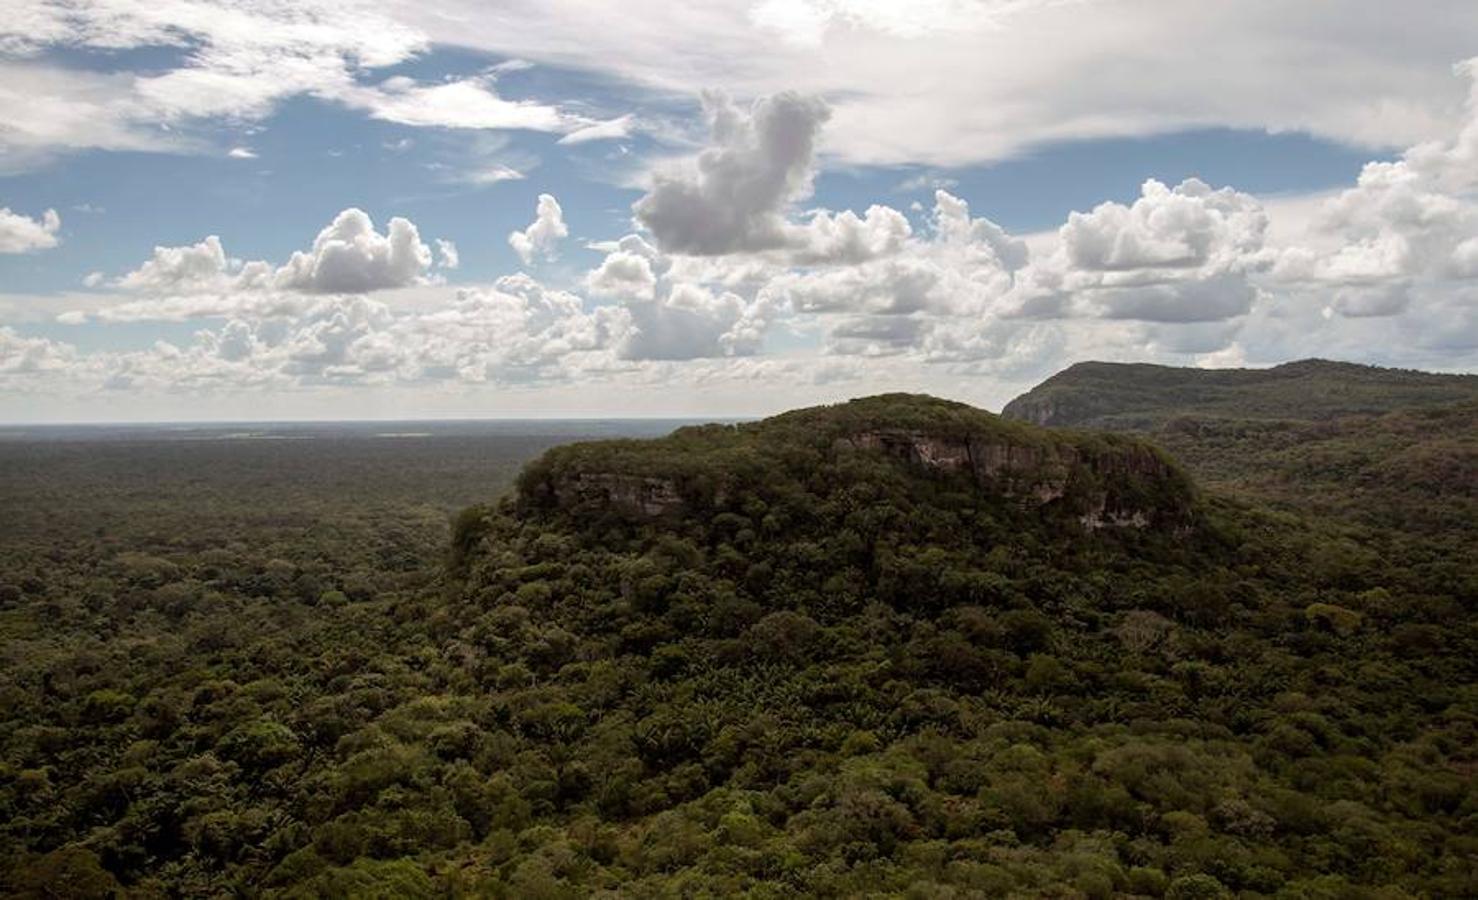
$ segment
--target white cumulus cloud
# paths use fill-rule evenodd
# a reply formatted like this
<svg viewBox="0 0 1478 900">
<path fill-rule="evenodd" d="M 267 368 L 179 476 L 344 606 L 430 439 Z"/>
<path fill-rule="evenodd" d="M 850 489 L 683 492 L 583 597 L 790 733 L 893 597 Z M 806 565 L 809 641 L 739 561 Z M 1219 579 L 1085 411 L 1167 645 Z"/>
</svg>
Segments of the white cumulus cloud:
<svg viewBox="0 0 1478 900">
<path fill-rule="evenodd" d="M 603 260 L 599 267 L 587 274 L 585 284 L 592 293 L 601 296 L 623 297 L 635 299 L 645 299 L 653 297 L 657 286 L 657 273 L 654 269 L 654 262 L 657 258 L 656 250 L 640 237 L 635 235 L 628 235 L 619 241 Z"/>
<path fill-rule="evenodd" d="M 54 209 L 47 209 L 36 219 L 12 211 L 8 208 L 0 207 L 0 253 L 9 254 L 27 253 L 54 247 L 59 243 L 58 233 L 61 226 L 60 217 Z"/>
<path fill-rule="evenodd" d="M 317 236 L 309 249 L 296 252 L 279 268 L 264 260 L 243 261 L 229 256 L 219 236 L 212 235 L 193 245 L 155 247 L 149 260 L 110 282 L 113 286 L 145 297 L 98 309 L 92 316 L 108 321 L 179 320 L 252 311 L 260 315 L 289 315 L 305 306 L 296 294 L 358 294 L 426 283 L 433 263 L 433 249 L 421 240 L 417 227 L 405 218 L 393 217 L 382 234 L 367 213 L 354 207 L 340 212 Z M 443 269 L 453 269 L 460 262 L 454 243 L 443 240 L 436 242 Z M 104 280 L 88 278 L 93 287 L 102 285 Z"/>
<path fill-rule="evenodd" d="M 569 230 L 563 219 L 563 212 L 556 198 L 549 194 L 540 194 L 537 201 L 535 220 L 524 230 L 510 232 L 508 242 L 526 266 L 530 265 L 537 256 L 552 256 L 558 241 L 568 236 Z"/>
<path fill-rule="evenodd" d="M 432 251 L 422 242 L 416 225 L 401 216 L 390 219 L 385 234 L 378 233 L 371 218 L 362 210 L 352 208 L 342 211 L 316 238 L 310 251 L 297 251 L 273 277 L 278 288 L 319 293 L 354 293 L 412 285 L 421 281 L 432 264 Z"/>
<path fill-rule="evenodd" d="M 1246 314 L 1257 295 L 1251 276 L 1272 265 L 1272 257 L 1266 250 L 1267 215 L 1257 199 L 1228 187 L 1216 189 L 1193 177 L 1172 188 L 1152 179 L 1143 184 L 1140 197 L 1130 205 L 1106 202 L 1085 213 L 1072 212 L 1058 233 L 1057 249 L 1022 272 L 1011 298 L 1017 314 L 1045 318 L 1079 315 L 1161 322 L 1196 322 L 1220 320 Z"/>
<path fill-rule="evenodd" d="M 625 314 L 615 327 L 623 332 L 617 351 L 622 358 L 634 360 L 681 360 L 751 354 L 757 350 L 766 326 L 763 311 L 732 292 L 714 292 L 701 285 L 682 283 L 673 286 L 663 296 L 648 300 L 632 300 L 619 310 Z"/>
</svg>

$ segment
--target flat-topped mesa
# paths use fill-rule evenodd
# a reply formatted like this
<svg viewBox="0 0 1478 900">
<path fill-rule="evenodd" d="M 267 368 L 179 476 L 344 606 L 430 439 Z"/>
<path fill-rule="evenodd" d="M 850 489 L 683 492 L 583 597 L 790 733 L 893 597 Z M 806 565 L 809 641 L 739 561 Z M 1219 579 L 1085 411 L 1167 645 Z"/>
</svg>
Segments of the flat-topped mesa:
<svg viewBox="0 0 1478 900">
<path fill-rule="evenodd" d="M 994 498 L 1008 508 L 1040 511 L 1054 518 L 1071 518 L 1090 531 L 1109 526 L 1181 528 L 1190 521 L 1191 483 L 1170 460 L 1151 445 L 1125 436 L 1050 431 L 999 417 L 965 405 L 923 396 L 894 394 L 791 412 L 755 423 L 684 428 L 665 438 L 647 441 L 621 440 L 570 445 L 553 449 L 527 468 L 519 481 L 518 507 L 529 513 L 566 513 L 578 522 L 610 514 L 631 521 L 650 522 L 749 510 L 774 498 L 810 494 L 819 503 L 850 481 L 899 478 L 869 466 L 866 457 L 890 459 L 916 473 L 919 481 L 902 480 L 923 489 L 931 479 L 969 477 L 978 501 Z"/>
</svg>

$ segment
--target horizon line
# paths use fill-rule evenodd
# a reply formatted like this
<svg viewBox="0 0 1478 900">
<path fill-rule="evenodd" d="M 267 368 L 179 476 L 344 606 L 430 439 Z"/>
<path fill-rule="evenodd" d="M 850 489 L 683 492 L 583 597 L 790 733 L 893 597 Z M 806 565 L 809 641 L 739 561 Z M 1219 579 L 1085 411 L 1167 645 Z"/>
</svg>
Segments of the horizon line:
<svg viewBox="0 0 1478 900">
<path fill-rule="evenodd" d="M 575 414 L 564 416 L 510 416 L 419 418 L 324 418 L 246 419 L 112 420 L 26 421 L 0 422 L 0 430 L 28 428 L 111 427 L 215 427 L 238 426 L 435 424 L 462 424 L 508 422 L 665 422 L 672 421 L 695 422 L 732 422 L 756 420 L 766 417 L 752 414 L 646 415 L 611 415 Z"/>
</svg>

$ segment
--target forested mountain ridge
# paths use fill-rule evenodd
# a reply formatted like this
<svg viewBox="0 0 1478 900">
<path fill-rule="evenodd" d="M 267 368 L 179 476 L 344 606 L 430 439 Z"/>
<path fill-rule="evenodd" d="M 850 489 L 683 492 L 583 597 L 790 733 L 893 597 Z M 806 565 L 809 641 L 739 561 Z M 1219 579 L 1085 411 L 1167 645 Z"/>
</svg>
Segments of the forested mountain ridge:
<svg viewBox="0 0 1478 900">
<path fill-rule="evenodd" d="M 1478 513 L 1478 376 L 1434 374 L 1308 359 L 1263 370 L 1208 370 L 1094 362 L 1075 364 L 1005 406 L 1003 418 L 1056 426 L 1106 429 L 1143 436 L 1169 451 L 1206 487 L 1278 507 L 1402 533 L 1414 532 L 1454 546 L 1474 540 Z"/>
<path fill-rule="evenodd" d="M 1008 403 L 1002 410 L 1003 417 L 1041 425 L 1084 428 L 1150 430 L 1178 416 L 1250 420 L 1313 421 L 1414 410 L 1460 403 L 1478 403 L 1478 375 L 1446 375 L 1308 358 L 1264 369 L 1214 369 L 1182 368 L 1140 363 L 1078 362 Z"/>
</svg>

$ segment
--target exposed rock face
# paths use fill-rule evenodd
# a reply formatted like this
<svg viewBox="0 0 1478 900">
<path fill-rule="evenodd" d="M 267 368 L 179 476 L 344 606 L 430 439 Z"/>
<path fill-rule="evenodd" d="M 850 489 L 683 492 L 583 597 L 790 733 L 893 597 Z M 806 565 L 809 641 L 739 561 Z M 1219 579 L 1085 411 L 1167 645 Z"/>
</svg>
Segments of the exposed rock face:
<svg viewBox="0 0 1478 900">
<path fill-rule="evenodd" d="M 972 436 L 945 436 L 916 431 L 885 429 L 862 432 L 836 442 L 838 449 L 875 450 L 929 470 L 971 472 L 981 487 L 1040 506 L 1064 499 L 1077 487 L 1085 508 L 1077 518 L 1089 531 L 1105 527 L 1147 527 L 1154 519 L 1154 510 L 1133 508 L 1111 488 L 1115 482 L 1133 478 L 1168 479 L 1175 477 L 1169 465 L 1159 455 L 1140 445 L 1086 454 L 1066 444 L 1036 446 L 992 441 Z"/>
<path fill-rule="evenodd" d="M 1038 504 L 1044 504 L 1061 498 L 1066 494 L 1074 466 L 1078 460 L 1076 452 L 1070 447 L 1039 448 L 1026 446 L 972 441 L 971 448 L 977 480 L 1008 495 L 1030 498 Z"/>
<path fill-rule="evenodd" d="M 1106 514 L 1101 510 L 1091 511 L 1079 517 L 1079 521 L 1085 529 L 1092 531 L 1107 527 L 1119 527 L 1144 528 L 1151 524 L 1149 517 L 1142 511 L 1125 512 L 1119 511 L 1110 512 Z"/>
<path fill-rule="evenodd" d="M 1011 401 L 1002 411 L 1003 416 L 1027 422 L 1040 426 L 1051 426 L 1057 423 L 1059 416 L 1058 404 L 1050 398 L 1035 398 L 1024 395 Z"/>
<path fill-rule="evenodd" d="M 644 518 L 655 518 L 683 509 L 684 502 L 674 482 L 670 479 L 604 472 L 600 473 L 585 472 L 553 485 L 553 493 L 560 505 L 568 507 L 590 502 L 608 506 L 627 515 Z"/>
<path fill-rule="evenodd" d="M 968 441 L 925 434 L 921 432 L 889 429 L 869 431 L 839 440 L 837 446 L 863 450 L 878 450 L 905 461 L 930 468 L 952 470 L 973 467 L 973 462 Z"/>
</svg>

